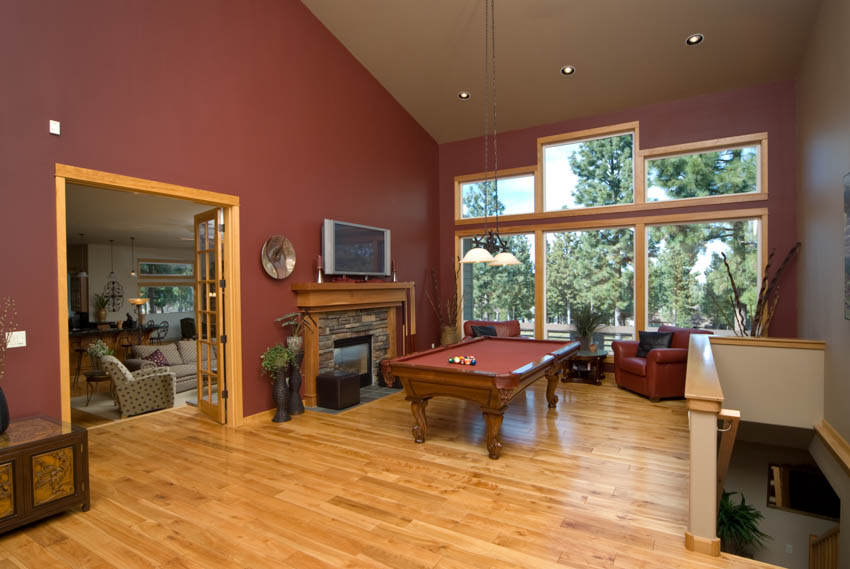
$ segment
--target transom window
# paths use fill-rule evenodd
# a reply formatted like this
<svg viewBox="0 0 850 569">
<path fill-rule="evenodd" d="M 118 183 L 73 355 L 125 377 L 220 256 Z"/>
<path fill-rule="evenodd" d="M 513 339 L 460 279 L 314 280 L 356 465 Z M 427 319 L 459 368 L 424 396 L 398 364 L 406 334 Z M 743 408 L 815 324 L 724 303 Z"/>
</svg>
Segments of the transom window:
<svg viewBox="0 0 850 569">
<path fill-rule="evenodd" d="M 648 202 L 738 194 L 755 193 L 760 191 L 759 176 L 760 153 L 758 145 L 737 148 L 732 148 L 651 159 L 646 160 L 647 178 L 646 184 L 647 190 L 646 197 Z"/>
<path fill-rule="evenodd" d="M 550 211 L 634 203 L 634 133 L 627 133 L 583 140 L 543 145 L 542 152 L 544 211 Z"/>
<path fill-rule="evenodd" d="M 171 278 L 191 278 L 194 274 L 194 261 L 155 260 L 147 259 L 141 259 L 137 262 L 139 266 L 138 273 L 140 277 Z"/>
<path fill-rule="evenodd" d="M 483 218 L 485 214 L 485 200 L 487 204 L 487 216 L 494 216 L 498 210 L 499 215 L 527 214 L 535 211 L 534 192 L 535 181 L 533 174 L 522 174 L 522 175 L 502 177 L 498 178 L 498 205 L 495 201 L 495 191 L 493 182 L 472 181 L 460 184 L 461 206 L 461 218 Z"/>
</svg>

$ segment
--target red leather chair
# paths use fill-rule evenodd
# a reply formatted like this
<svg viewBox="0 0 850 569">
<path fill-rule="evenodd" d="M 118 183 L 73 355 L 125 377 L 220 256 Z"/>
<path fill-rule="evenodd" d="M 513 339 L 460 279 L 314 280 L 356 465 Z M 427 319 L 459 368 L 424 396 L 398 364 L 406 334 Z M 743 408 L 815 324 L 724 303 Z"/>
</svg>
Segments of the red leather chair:
<svg viewBox="0 0 850 569">
<path fill-rule="evenodd" d="M 667 326 L 660 326 L 658 332 L 673 332 L 671 347 L 650 350 L 646 358 L 637 357 L 639 341 L 613 341 L 612 346 L 614 354 L 615 379 L 618 386 L 638 393 L 656 401 L 662 398 L 684 398 L 686 370 L 689 340 L 691 334 L 712 334 L 712 332 L 705 330 Z"/>
<path fill-rule="evenodd" d="M 471 339 L 473 337 L 472 326 L 491 326 L 495 328 L 498 337 L 517 337 L 521 336 L 520 324 L 518 320 L 500 321 L 486 321 L 470 320 L 463 323 L 464 341 Z"/>
</svg>

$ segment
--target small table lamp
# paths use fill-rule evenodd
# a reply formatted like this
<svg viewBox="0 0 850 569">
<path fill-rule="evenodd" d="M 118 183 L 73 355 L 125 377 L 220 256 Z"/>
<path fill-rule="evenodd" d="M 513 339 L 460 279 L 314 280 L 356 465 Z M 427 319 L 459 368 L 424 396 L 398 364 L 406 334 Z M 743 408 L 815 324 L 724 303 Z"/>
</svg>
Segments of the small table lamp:
<svg viewBox="0 0 850 569">
<path fill-rule="evenodd" d="M 142 328 L 144 315 L 142 312 L 142 307 L 150 300 L 147 298 L 131 298 L 127 300 L 131 304 L 136 306 L 137 314 L 138 318 L 137 325 L 138 330 L 139 344 L 143 343 L 142 342 Z"/>
</svg>

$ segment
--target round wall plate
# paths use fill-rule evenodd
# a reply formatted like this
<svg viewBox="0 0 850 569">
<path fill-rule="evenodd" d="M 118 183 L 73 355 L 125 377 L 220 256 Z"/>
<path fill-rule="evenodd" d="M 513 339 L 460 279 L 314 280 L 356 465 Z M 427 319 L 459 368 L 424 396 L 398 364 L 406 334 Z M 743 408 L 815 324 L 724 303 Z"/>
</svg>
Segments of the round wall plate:
<svg viewBox="0 0 850 569">
<path fill-rule="evenodd" d="M 293 272 L 296 261 L 296 256 L 293 245 L 287 238 L 282 235 L 273 235 L 264 243 L 261 254 L 261 262 L 267 274 L 271 277 L 277 279 L 283 279 L 289 276 Z"/>
</svg>

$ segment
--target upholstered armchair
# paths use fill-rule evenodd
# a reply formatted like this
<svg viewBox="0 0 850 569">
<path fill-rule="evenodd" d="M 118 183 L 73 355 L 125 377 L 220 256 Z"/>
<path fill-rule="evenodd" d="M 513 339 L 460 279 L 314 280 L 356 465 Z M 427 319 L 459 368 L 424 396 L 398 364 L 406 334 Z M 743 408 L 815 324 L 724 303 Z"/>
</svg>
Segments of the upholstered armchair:
<svg viewBox="0 0 850 569">
<path fill-rule="evenodd" d="M 657 332 L 673 332 L 672 340 L 669 348 L 658 348 L 650 350 L 646 357 L 637 357 L 639 341 L 613 341 L 612 346 L 614 354 L 615 380 L 618 386 L 638 393 L 656 401 L 665 398 L 682 398 L 684 394 L 689 340 L 691 334 L 711 334 L 712 332 L 705 330 L 667 326 L 661 326 Z"/>
<path fill-rule="evenodd" d="M 122 418 L 160 409 L 173 408 L 176 390 L 176 377 L 174 373 L 163 367 L 147 367 L 131 373 L 120 361 L 113 356 L 105 356 L 101 358 L 101 366 L 111 376 L 120 409 Z"/>
<path fill-rule="evenodd" d="M 474 337 L 472 326 L 492 326 L 496 331 L 497 337 L 517 337 L 521 336 L 520 324 L 518 320 L 500 321 L 469 320 L 464 322 L 463 326 L 464 336 L 463 340 L 465 341 Z"/>
</svg>

